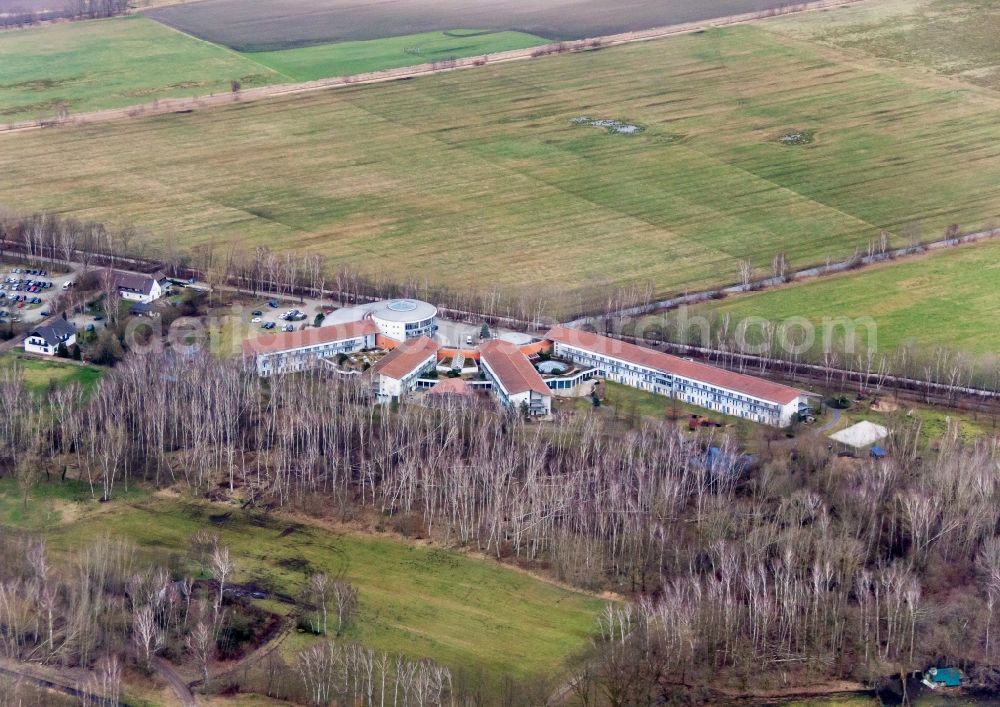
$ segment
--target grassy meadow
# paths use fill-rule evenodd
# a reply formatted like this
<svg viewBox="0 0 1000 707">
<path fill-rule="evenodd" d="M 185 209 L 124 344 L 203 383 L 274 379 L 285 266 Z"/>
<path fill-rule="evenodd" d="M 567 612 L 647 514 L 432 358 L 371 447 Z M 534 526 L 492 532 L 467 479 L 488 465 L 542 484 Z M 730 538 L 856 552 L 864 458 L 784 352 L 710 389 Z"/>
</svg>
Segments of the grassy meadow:
<svg viewBox="0 0 1000 707">
<path fill-rule="evenodd" d="M 39 118 L 55 118 L 60 104 L 65 104 L 70 113 L 148 103 L 158 98 L 180 97 L 230 91 L 230 81 L 236 79 L 246 87 L 290 80 L 276 72 L 230 50 L 190 37 L 149 19 L 135 16 L 129 17 L 58 24 L 0 33 L 0 123 L 10 123 Z"/>
<path fill-rule="evenodd" d="M 58 360 L 45 360 L 8 353 L 0 356 L 0 377 L 6 371 L 18 368 L 22 379 L 30 391 L 43 392 L 51 386 L 62 386 L 77 383 L 87 390 L 92 390 L 103 374 L 103 370 L 95 366 L 62 362 Z"/>
<path fill-rule="evenodd" d="M 133 222 L 149 233 L 154 246 L 170 240 L 190 248 L 269 248 L 317 252 L 371 274 L 467 288 L 539 288 L 570 291 L 567 308 L 590 304 L 601 286 L 652 282 L 660 295 L 736 280 L 740 258 L 766 271 L 775 252 L 784 251 L 795 267 L 850 255 L 885 228 L 896 244 L 910 224 L 920 221 L 924 238 L 935 238 L 953 221 L 970 230 L 1000 215 L 1000 127 L 995 118 L 1000 99 L 880 72 L 836 53 L 744 26 L 581 54 L 494 66 L 384 85 L 359 86 L 128 122 L 0 136 L 5 203 L 116 223 Z M 570 122 L 581 115 L 632 121 L 644 129 L 632 137 Z M 812 131 L 810 144 L 784 145 L 778 138 L 794 130 Z"/>
<path fill-rule="evenodd" d="M 449 30 L 363 41 L 348 41 L 272 51 L 248 53 L 249 58 L 300 82 L 335 76 L 354 75 L 368 72 L 513 50 L 547 44 L 547 39 L 520 32 L 496 32 L 485 30 Z"/>
<path fill-rule="evenodd" d="M 604 600 L 558 587 L 486 559 L 479 559 L 433 545 L 405 542 L 394 537 L 333 530 L 318 525 L 240 511 L 237 507 L 191 501 L 135 489 L 107 505 L 92 500 L 86 485 L 75 481 L 40 483 L 32 489 L 25 507 L 22 490 L 9 479 L 0 481 L 0 526 L 45 529 L 49 547 L 68 554 L 104 533 L 125 537 L 137 545 L 140 556 L 200 576 L 205 568 L 183 565 L 190 537 L 198 528 L 215 532 L 234 555 L 237 582 L 254 582 L 273 591 L 297 595 L 308 575 L 318 571 L 352 582 L 359 590 L 359 616 L 345 639 L 415 658 L 428 657 L 452 667 L 498 677 L 502 672 L 521 676 L 559 673 L 569 655 L 585 646 Z M 311 640 L 301 636 L 294 645 L 306 645 Z"/>
<path fill-rule="evenodd" d="M 737 321 L 753 315 L 778 321 L 803 316 L 819 326 L 826 319 L 871 317 L 875 321 L 878 350 L 889 352 L 908 342 L 924 346 L 941 345 L 968 352 L 1000 354 L 1000 341 L 995 330 L 1000 317 L 1000 242 L 993 241 L 922 256 L 861 271 L 793 284 L 774 290 L 732 297 L 694 308 L 695 313 L 711 312 L 730 315 Z M 860 334 L 867 334 L 865 327 L 858 327 Z"/>
</svg>

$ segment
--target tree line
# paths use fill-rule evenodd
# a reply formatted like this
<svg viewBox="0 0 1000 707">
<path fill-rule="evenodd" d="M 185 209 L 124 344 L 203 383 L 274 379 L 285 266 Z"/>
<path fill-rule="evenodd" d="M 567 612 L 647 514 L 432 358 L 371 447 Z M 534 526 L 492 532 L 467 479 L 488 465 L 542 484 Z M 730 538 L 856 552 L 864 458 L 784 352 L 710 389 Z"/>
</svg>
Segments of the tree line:
<svg viewBox="0 0 1000 707">
<path fill-rule="evenodd" d="M 672 691 L 668 673 L 694 686 L 714 675 L 738 683 L 765 683 L 776 673 L 869 678 L 943 659 L 981 668 L 996 660 L 996 640 L 989 639 L 1000 578 L 1000 449 L 997 441 L 965 442 L 954 428 L 929 447 L 916 420 L 902 418 L 888 441 L 888 459 L 842 462 L 821 442 L 804 438 L 763 453 L 753 474 L 745 474 L 731 440 L 690 435 L 667 423 L 637 420 L 634 425 L 592 414 L 561 414 L 549 425 L 532 424 L 495 409 L 448 405 L 432 410 L 414 405 L 372 407 L 366 385 L 321 371 L 261 381 L 239 362 L 173 353 L 126 357 L 88 397 L 75 385 L 47 392 L 46 414 L 28 412 L 30 397 L 15 371 L 0 382 L 4 408 L 27 413 L 0 417 L 0 461 L 28 491 L 40 474 L 71 472 L 91 485 L 94 497 L 112 501 L 129 484 L 177 485 L 199 496 L 218 486 L 241 491 L 254 504 L 296 509 L 347 520 L 372 515 L 404 535 L 416 532 L 503 558 L 546 568 L 561 580 L 592 589 L 613 588 L 632 600 L 615 608 L 582 671 L 606 694 L 621 680 L 647 697 Z M 643 680 L 625 680 L 624 665 L 642 666 Z M 706 445 L 720 447 L 714 463 L 707 462 Z"/>
</svg>

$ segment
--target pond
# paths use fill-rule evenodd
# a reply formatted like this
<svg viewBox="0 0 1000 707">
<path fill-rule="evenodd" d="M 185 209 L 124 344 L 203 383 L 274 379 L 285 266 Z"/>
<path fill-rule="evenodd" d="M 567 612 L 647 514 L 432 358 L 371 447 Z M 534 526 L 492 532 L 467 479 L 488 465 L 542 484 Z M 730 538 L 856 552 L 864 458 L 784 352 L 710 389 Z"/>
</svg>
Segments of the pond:
<svg viewBox="0 0 1000 707">
<path fill-rule="evenodd" d="M 643 131 L 642 126 L 611 119 L 594 119 L 587 116 L 572 118 L 570 122 L 575 125 L 586 125 L 605 128 L 610 134 L 627 135 L 635 135 Z"/>
<path fill-rule="evenodd" d="M 546 361 L 539 363 L 537 367 L 540 372 L 550 374 L 560 374 L 565 372 L 569 369 L 566 364 L 556 361 Z"/>
</svg>

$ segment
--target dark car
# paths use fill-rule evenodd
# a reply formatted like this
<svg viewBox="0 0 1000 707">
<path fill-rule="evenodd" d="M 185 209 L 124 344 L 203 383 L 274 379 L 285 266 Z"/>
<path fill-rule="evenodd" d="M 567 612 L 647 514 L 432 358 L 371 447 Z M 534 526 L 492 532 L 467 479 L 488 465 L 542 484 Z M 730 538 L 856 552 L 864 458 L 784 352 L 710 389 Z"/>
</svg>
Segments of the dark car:
<svg viewBox="0 0 1000 707">
<path fill-rule="evenodd" d="M 278 308 L 279 304 L 276 300 L 269 300 L 267 304 L 271 308 Z"/>
<path fill-rule="evenodd" d="M 263 314 L 264 313 L 260 310 L 255 310 L 252 312 L 252 316 L 262 316 Z"/>
</svg>

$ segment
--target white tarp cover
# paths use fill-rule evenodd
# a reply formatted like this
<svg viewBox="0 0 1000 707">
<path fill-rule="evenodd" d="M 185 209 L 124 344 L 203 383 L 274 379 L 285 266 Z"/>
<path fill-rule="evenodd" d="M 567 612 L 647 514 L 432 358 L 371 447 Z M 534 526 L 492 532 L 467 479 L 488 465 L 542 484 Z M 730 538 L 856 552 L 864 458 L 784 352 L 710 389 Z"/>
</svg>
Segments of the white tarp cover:
<svg viewBox="0 0 1000 707">
<path fill-rule="evenodd" d="M 856 448 L 863 448 L 872 445 L 888 436 L 888 430 L 884 427 L 868 421 L 862 421 L 829 436 L 834 441 Z"/>
</svg>

